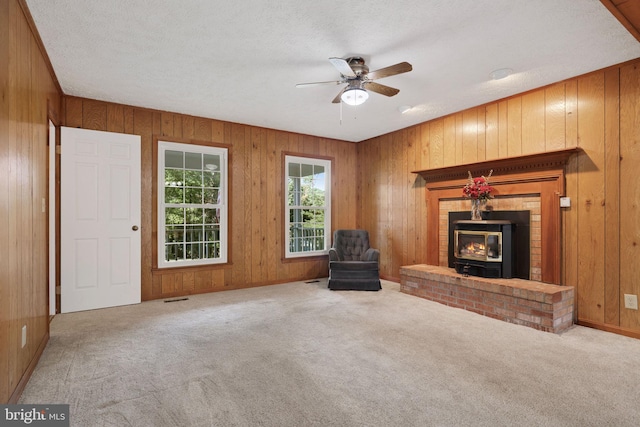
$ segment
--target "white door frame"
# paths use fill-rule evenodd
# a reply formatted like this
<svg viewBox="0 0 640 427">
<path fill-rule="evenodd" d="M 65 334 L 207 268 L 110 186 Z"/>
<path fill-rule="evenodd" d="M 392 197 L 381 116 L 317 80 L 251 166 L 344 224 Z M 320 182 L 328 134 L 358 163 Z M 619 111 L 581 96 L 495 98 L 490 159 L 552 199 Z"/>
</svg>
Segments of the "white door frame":
<svg viewBox="0 0 640 427">
<path fill-rule="evenodd" d="M 56 205 L 56 128 L 53 122 L 49 119 L 49 168 L 48 185 L 49 201 L 48 206 L 49 242 L 48 247 L 49 255 L 49 315 L 56 315 L 56 236 L 56 220 L 57 216 Z"/>
</svg>

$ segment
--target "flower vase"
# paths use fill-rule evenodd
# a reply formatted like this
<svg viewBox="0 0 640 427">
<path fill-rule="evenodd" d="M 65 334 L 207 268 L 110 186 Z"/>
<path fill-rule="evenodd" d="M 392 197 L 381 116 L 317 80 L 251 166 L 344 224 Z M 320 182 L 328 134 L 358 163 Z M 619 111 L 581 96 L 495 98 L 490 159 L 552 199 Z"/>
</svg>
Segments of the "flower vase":
<svg viewBox="0 0 640 427">
<path fill-rule="evenodd" d="M 478 221 L 483 220 L 482 216 L 481 209 L 484 205 L 487 202 L 479 199 L 472 199 L 471 202 L 471 220 Z"/>
</svg>

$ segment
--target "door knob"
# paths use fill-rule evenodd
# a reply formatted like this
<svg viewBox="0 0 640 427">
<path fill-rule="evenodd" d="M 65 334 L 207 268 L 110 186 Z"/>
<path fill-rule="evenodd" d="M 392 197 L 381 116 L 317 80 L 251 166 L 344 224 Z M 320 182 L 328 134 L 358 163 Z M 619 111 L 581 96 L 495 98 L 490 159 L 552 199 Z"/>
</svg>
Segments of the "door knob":
<svg viewBox="0 0 640 427">
<path fill-rule="evenodd" d="M 135 231 L 136 231 L 140 228 L 136 225 L 134 225 L 133 227 L 132 225 L 132 230 Z"/>
</svg>

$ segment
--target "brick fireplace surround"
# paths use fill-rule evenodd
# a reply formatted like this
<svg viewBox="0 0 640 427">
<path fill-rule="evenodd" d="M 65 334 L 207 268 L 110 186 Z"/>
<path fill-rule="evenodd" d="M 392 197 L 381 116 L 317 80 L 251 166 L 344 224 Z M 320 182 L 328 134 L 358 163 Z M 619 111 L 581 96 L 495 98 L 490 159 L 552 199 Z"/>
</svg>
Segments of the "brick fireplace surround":
<svg viewBox="0 0 640 427">
<path fill-rule="evenodd" d="M 579 148 L 549 152 L 414 172 L 421 175 L 425 180 L 427 211 L 427 264 L 400 267 L 401 291 L 402 292 L 512 323 L 518 324 L 549 332 L 559 333 L 570 327 L 574 320 L 575 288 L 561 285 L 561 231 L 559 197 L 564 194 L 564 168 L 570 156 L 579 152 Z M 474 277 L 464 277 L 448 267 L 445 255 L 446 247 L 444 243 L 448 234 L 448 211 L 461 210 L 468 202 L 461 199 L 461 189 L 467 181 L 468 171 L 475 176 L 488 174 L 493 169 L 491 184 L 495 189 L 494 210 L 525 209 L 531 211 L 531 241 L 530 280 Z"/>
</svg>

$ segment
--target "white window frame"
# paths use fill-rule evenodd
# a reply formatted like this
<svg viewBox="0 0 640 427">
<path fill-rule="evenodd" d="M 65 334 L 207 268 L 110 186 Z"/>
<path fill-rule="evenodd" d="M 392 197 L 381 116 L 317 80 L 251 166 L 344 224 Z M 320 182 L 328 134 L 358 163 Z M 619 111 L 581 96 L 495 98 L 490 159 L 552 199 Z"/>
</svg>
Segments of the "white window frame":
<svg viewBox="0 0 640 427">
<path fill-rule="evenodd" d="M 224 264 L 228 262 L 228 195 L 228 148 L 162 141 L 158 141 L 157 192 L 157 246 L 158 252 L 157 256 L 158 268 L 170 268 L 200 265 L 207 265 Z M 189 207 L 200 207 L 218 210 L 220 233 L 220 257 L 191 260 L 165 261 L 165 238 L 166 234 L 165 221 L 165 208 L 179 206 L 165 203 L 165 152 L 166 151 L 181 151 L 187 153 L 196 153 L 220 156 L 220 194 L 218 203 L 214 204 L 182 205 Z"/>
<path fill-rule="evenodd" d="M 285 176 L 284 203 L 285 229 L 285 237 L 284 241 L 285 249 L 285 258 L 297 258 L 323 255 L 327 254 L 331 244 L 331 201 L 332 161 L 329 159 L 301 156 L 289 155 L 285 155 L 284 176 Z M 312 208 L 324 209 L 325 213 L 324 218 L 324 242 L 323 249 L 311 251 L 291 251 L 291 217 L 290 210 L 294 209 L 309 208 L 309 206 L 296 205 L 290 206 L 288 202 L 289 198 L 288 189 L 290 163 L 299 163 L 307 165 L 318 166 L 324 167 L 325 206 L 315 206 Z"/>
</svg>

